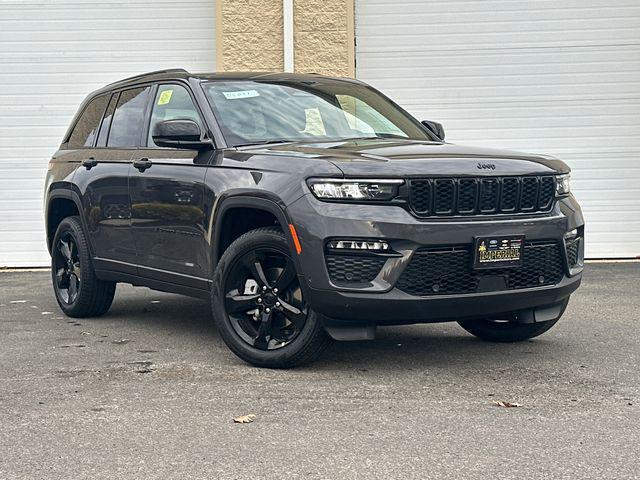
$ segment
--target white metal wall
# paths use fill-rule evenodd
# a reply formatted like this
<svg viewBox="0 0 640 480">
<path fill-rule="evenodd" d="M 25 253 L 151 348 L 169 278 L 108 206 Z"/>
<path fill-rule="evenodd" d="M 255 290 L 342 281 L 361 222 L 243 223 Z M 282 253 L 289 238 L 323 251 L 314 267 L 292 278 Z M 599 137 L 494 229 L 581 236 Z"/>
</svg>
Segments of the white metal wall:
<svg viewBox="0 0 640 480">
<path fill-rule="evenodd" d="M 180 67 L 195 71 L 215 71 L 215 0 L 110 0 L 106 2 L 91 0 L 0 0 L 0 267 L 42 266 L 49 263 L 45 242 L 42 208 L 43 183 L 48 160 L 57 148 L 68 125 L 80 102 L 90 91 L 118 79 L 152 70 Z"/>
<path fill-rule="evenodd" d="M 552 154 L 568 162 L 573 169 L 573 190 L 581 203 L 587 220 L 587 257 L 634 257 L 640 255 L 640 2 L 636 0 L 357 0 L 356 5 L 356 61 L 357 77 L 381 89 L 419 118 L 437 120 L 444 124 L 448 140 L 453 142 L 507 148 Z"/>
</svg>

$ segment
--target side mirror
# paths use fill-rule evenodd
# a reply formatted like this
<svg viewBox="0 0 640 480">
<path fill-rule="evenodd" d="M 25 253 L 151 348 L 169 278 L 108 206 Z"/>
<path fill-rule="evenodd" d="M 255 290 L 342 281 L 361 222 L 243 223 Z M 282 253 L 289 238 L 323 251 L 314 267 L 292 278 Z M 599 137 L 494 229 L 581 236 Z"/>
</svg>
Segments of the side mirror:
<svg viewBox="0 0 640 480">
<path fill-rule="evenodd" d="M 440 140 L 444 140 L 445 138 L 445 134 L 443 125 L 437 122 L 425 120 L 424 119 L 421 123 L 431 132 L 437 136 Z"/>
<path fill-rule="evenodd" d="M 202 139 L 200 126 L 195 121 L 188 119 L 173 119 L 162 121 L 156 124 L 152 133 L 152 137 L 154 142 L 157 146 L 174 148 L 200 150 L 211 148 L 212 142 L 208 139 Z"/>
</svg>

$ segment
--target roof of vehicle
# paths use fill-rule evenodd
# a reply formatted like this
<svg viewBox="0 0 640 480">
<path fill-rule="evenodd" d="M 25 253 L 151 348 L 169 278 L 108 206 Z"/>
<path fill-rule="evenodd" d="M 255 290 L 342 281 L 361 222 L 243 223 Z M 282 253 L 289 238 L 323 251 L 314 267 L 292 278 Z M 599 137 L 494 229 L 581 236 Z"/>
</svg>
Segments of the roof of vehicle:
<svg viewBox="0 0 640 480">
<path fill-rule="evenodd" d="M 228 72 L 206 73 L 191 73 L 184 69 L 179 68 L 154 71 L 126 78 L 107 85 L 94 92 L 93 95 L 143 82 L 152 81 L 163 81 L 179 79 L 183 79 L 187 80 L 193 78 L 203 80 L 228 80 L 232 81 L 253 80 L 280 82 L 288 81 L 291 82 L 301 82 L 318 81 L 319 79 L 362 83 L 357 80 L 350 78 L 324 76 L 319 74 L 311 73 L 302 74 L 298 73 L 280 72 Z"/>
</svg>

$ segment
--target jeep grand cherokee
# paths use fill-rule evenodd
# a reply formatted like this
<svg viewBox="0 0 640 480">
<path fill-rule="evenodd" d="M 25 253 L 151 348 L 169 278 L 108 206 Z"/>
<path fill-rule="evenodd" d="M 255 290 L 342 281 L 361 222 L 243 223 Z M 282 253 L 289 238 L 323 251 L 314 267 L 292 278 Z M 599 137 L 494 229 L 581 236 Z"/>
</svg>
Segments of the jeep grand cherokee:
<svg viewBox="0 0 640 480">
<path fill-rule="evenodd" d="M 360 81 L 315 75 L 243 73 L 191 74 L 183 70 L 165 70 L 122 80 L 88 95 L 49 165 L 46 183 L 46 227 L 55 296 L 63 312 L 75 318 L 107 313 L 118 281 L 211 300 L 214 320 L 227 346 L 243 360 L 262 367 L 288 367 L 311 360 L 332 340 L 372 339 L 377 325 L 456 321 L 470 333 L 489 341 L 521 341 L 549 330 L 563 314 L 571 293 L 579 286 L 583 264 L 583 215 L 569 188 L 569 168 L 560 160 L 546 156 L 482 148 L 460 147 L 445 142 L 443 126 L 433 121 L 420 122 L 381 93 Z"/>
</svg>

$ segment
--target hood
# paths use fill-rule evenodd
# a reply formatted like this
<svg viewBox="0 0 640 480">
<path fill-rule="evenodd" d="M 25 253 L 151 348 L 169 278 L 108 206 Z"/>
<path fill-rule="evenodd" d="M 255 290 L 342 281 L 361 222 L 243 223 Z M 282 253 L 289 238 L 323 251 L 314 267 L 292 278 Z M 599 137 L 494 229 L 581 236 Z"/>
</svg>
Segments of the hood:
<svg viewBox="0 0 640 480">
<path fill-rule="evenodd" d="M 261 154 L 285 155 L 291 157 L 317 158 L 330 161 L 348 177 L 366 177 L 377 176 L 404 177 L 432 175 L 454 176 L 458 175 L 493 176 L 562 173 L 566 173 L 570 170 L 566 164 L 552 157 L 512 151 L 465 146 L 443 143 L 389 139 L 369 139 L 334 142 L 304 143 L 288 143 L 259 148 Z"/>
</svg>

